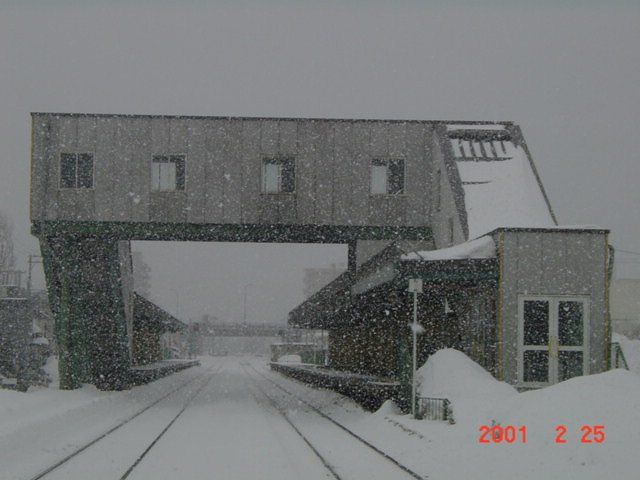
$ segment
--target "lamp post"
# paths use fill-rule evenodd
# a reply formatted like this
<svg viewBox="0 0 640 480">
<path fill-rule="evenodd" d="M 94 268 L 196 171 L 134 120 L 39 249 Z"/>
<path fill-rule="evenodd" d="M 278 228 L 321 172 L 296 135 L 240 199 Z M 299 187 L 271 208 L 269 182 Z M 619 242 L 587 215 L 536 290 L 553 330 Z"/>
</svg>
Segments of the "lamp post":
<svg viewBox="0 0 640 480">
<path fill-rule="evenodd" d="M 247 298 L 247 288 L 251 286 L 255 286 L 255 285 L 250 283 L 243 286 L 243 323 L 246 324 L 247 318 L 246 314 Z"/>
<path fill-rule="evenodd" d="M 417 322 L 417 294 L 423 292 L 423 284 L 422 279 L 419 278 L 409 279 L 408 292 L 413 292 L 413 322 L 411 326 L 412 334 L 412 377 L 411 381 L 412 385 L 411 398 L 411 409 L 412 415 L 415 419 L 416 413 L 416 381 L 417 359 L 417 335 L 420 328 Z"/>
</svg>

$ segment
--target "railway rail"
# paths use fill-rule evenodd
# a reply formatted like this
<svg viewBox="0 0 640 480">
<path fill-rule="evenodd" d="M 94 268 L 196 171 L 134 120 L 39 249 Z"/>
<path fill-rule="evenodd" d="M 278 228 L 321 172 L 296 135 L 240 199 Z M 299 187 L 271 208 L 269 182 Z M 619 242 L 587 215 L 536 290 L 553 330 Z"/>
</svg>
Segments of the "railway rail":
<svg viewBox="0 0 640 480">
<path fill-rule="evenodd" d="M 136 419 L 179 391 L 198 380 L 208 377 L 188 398 L 179 411 L 163 429 L 148 445 L 141 454 L 119 479 L 122 480 L 126 479 L 140 462 L 184 412 L 199 393 L 213 378 L 222 368 L 223 364 L 209 368 L 201 375 L 187 381 L 163 395 L 101 434 L 77 448 L 72 452 L 49 466 L 34 476 L 30 477 L 29 480 L 38 480 L 46 478 L 61 467 L 80 455 L 91 447 L 97 444 Z M 215 367 L 215 371 L 211 372 Z"/>
<path fill-rule="evenodd" d="M 246 365 L 256 374 L 296 401 L 306 406 L 308 410 L 328 421 L 369 449 L 407 475 L 417 480 L 425 480 L 429 477 L 425 475 L 421 475 L 404 465 L 392 456 L 374 445 L 303 398 L 283 386 L 258 370 L 252 364 L 243 364 L 244 369 Z M 284 408 L 255 381 L 255 386 L 274 408 L 287 422 L 314 452 L 318 457 L 326 468 L 330 471 L 334 478 L 342 480 L 342 477 L 337 473 L 336 468 L 328 459 L 319 452 L 318 447 L 314 445 L 308 437 L 302 433 L 300 429 L 294 424 Z"/>
</svg>

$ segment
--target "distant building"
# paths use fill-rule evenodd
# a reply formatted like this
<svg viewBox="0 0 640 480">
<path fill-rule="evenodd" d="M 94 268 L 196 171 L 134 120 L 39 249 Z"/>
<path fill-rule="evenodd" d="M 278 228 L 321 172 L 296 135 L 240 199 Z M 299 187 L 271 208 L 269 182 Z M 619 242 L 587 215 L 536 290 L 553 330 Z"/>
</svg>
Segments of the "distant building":
<svg viewBox="0 0 640 480">
<path fill-rule="evenodd" d="M 610 301 L 611 317 L 614 331 L 632 338 L 640 338 L 640 279 L 614 279 L 611 284 Z"/>
<path fill-rule="evenodd" d="M 41 369 L 50 354 L 57 353 L 54 329 L 54 320 L 50 310 L 47 296 L 45 291 L 31 291 L 29 297 L 29 291 L 22 286 L 22 272 L 13 270 L 9 271 L 0 271 L 0 375 L 11 377 L 16 377 L 16 387 L 23 390 L 34 384 L 47 384 L 49 380 L 46 374 Z"/>
<path fill-rule="evenodd" d="M 214 317 L 215 321 L 211 320 L 209 316 L 205 315 L 202 321 L 189 324 L 190 345 L 193 355 L 213 355 L 217 356 L 234 355 L 268 355 L 272 343 L 282 341 L 288 329 L 285 324 L 259 324 L 225 323 Z"/>
</svg>

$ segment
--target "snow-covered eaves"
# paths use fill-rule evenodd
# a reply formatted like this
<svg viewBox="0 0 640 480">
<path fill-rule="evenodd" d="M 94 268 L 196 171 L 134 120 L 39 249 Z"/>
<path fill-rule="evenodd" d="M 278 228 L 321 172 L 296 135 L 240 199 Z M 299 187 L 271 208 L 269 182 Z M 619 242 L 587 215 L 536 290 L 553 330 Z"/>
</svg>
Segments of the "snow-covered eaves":
<svg viewBox="0 0 640 480">
<path fill-rule="evenodd" d="M 512 226 L 507 226 L 499 227 L 488 233 L 492 235 L 499 232 L 554 232 L 556 233 L 561 232 L 576 233 L 580 232 L 605 234 L 610 233 L 610 230 L 605 228 L 593 225 L 552 225 L 554 226 L 542 227 Z"/>
<path fill-rule="evenodd" d="M 531 161 L 523 146 L 512 139 L 508 131 L 489 132 L 477 128 L 463 131 L 449 131 L 449 140 L 464 196 L 464 207 L 466 211 L 468 230 L 468 238 L 476 238 L 500 227 L 555 227 L 555 222 Z"/>
<path fill-rule="evenodd" d="M 482 236 L 482 237 L 447 248 L 435 250 L 411 252 L 400 257 L 402 261 L 427 261 L 450 260 L 475 259 L 480 259 L 495 258 L 496 254 L 496 249 L 495 244 L 491 236 Z"/>
<path fill-rule="evenodd" d="M 470 130 L 479 130 L 490 131 L 488 130 L 496 131 L 505 130 L 506 126 L 504 124 L 496 123 L 473 123 L 471 124 L 450 124 L 446 125 L 447 131 Z"/>
</svg>

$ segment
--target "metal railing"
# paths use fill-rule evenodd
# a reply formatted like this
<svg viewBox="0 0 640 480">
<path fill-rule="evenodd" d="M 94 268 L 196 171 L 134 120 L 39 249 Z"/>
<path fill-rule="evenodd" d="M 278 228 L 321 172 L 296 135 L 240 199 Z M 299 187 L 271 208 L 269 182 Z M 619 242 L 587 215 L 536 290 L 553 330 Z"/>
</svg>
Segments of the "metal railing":
<svg viewBox="0 0 640 480">
<path fill-rule="evenodd" d="M 453 419 L 450 402 L 447 398 L 420 397 L 416 397 L 416 419 L 439 420 L 452 422 Z"/>
<path fill-rule="evenodd" d="M 611 368 L 613 369 L 617 368 L 621 368 L 629 370 L 628 364 L 624 355 L 621 345 L 617 342 L 613 342 L 611 345 Z"/>
</svg>

